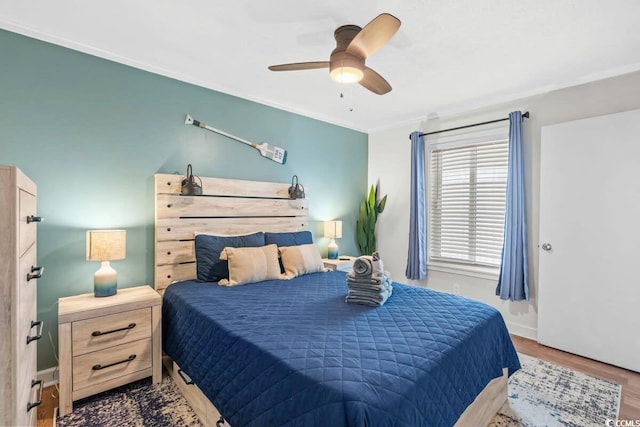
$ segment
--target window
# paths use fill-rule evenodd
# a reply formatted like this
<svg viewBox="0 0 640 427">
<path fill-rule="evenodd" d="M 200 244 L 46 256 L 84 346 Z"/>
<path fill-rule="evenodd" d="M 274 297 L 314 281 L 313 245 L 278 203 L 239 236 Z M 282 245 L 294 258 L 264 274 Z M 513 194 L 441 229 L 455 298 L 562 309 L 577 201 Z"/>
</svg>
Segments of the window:
<svg viewBox="0 0 640 427">
<path fill-rule="evenodd" d="M 430 263 L 455 263 L 460 266 L 487 267 L 494 269 L 500 266 L 503 237 L 508 159 L 508 139 L 493 140 L 468 144 L 436 144 L 430 150 L 430 180 L 429 257 Z"/>
</svg>

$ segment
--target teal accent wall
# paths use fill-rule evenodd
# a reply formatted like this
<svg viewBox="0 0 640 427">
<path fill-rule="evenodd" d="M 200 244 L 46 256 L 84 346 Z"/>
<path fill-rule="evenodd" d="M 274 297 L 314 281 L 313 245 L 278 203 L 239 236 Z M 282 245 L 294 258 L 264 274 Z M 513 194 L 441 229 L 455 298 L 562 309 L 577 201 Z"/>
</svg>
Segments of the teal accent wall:
<svg viewBox="0 0 640 427">
<path fill-rule="evenodd" d="M 127 232 L 127 258 L 111 264 L 118 272 L 120 288 L 153 283 L 153 174 L 158 173 L 185 173 L 190 162 L 196 175 L 253 180 L 287 182 L 297 173 L 306 190 L 310 203 L 311 225 L 315 240 L 325 255 L 328 240 L 322 236 L 322 220 L 343 219 L 343 238 L 338 240 L 341 254 L 358 254 L 354 234 L 358 206 L 367 189 L 368 138 L 366 134 L 171 79 L 5 31 L 0 30 L 0 164 L 17 165 L 38 185 L 38 213 L 46 219 L 38 227 L 38 258 L 46 273 L 38 284 L 38 318 L 45 321 L 45 335 L 38 345 L 38 369 L 56 366 L 52 344 L 57 348 L 57 298 L 93 291 L 93 275 L 100 263 L 85 261 L 85 232 L 90 228 L 124 228 Z M 206 123 L 248 140 L 269 142 L 287 149 L 288 157 L 285 166 L 270 161 L 248 146 L 184 123 L 186 113 Z"/>
</svg>

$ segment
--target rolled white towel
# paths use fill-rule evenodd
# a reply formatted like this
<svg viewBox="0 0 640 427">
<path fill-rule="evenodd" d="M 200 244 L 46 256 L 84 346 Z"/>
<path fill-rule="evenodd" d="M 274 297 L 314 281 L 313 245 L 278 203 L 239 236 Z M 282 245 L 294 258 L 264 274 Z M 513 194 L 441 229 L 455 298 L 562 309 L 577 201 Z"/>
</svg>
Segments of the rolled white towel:
<svg viewBox="0 0 640 427">
<path fill-rule="evenodd" d="M 373 273 L 373 260 L 372 256 L 359 256 L 354 262 L 353 266 L 353 270 L 354 276 L 359 277 L 370 277 Z"/>
<path fill-rule="evenodd" d="M 375 275 L 376 273 L 380 273 L 384 272 L 384 265 L 382 261 L 378 252 L 374 252 L 372 255 L 372 269 L 374 270 L 371 272 Z"/>
</svg>

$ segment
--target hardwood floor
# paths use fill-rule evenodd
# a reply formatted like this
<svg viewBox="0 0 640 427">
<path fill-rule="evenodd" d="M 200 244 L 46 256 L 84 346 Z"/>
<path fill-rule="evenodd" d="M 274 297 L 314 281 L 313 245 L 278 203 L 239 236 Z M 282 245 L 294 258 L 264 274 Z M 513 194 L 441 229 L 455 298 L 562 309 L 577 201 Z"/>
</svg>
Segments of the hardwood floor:
<svg viewBox="0 0 640 427">
<path fill-rule="evenodd" d="M 513 341 L 517 351 L 538 358 L 601 378 L 615 382 L 622 385 L 622 396 L 619 416 L 619 420 L 640 420 L 640 374 L 624 369 L 613 366 L 540 345 L 536 342 L 522 337 L 512 336 Z M 43 404 L 38 409 L 38 427 L 52 427 L 54 409 L 58 404 L 56 387 L 46 387 L 43 392 Z"/>
<path fill-rule="evenodd" d="M 38 407 L 37 411 L 37 427 L 51 427 L 53 424 L 53 417 L 55 408 L 58 406 L 58 394 L 57 390 L 55 386 L 51 386 L 43 389 L 43 393 L 42 397 L 43 403 Z"/>
</svg>

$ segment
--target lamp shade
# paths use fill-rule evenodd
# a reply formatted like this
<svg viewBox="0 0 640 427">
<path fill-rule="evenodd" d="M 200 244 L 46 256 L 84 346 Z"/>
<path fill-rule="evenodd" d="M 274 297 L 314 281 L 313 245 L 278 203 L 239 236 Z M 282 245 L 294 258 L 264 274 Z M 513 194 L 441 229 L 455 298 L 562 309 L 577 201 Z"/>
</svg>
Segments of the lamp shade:
<svg viewBox="0 0 640 427">
<path fill-rule="evenodd" d="M 324 236 L 331 239 L 340 238 L 342 237 L 342 221 L 324 221 Z"/>
<path fill-rule="evenodd" d="M 86 254 L 87 260 L 94 261 L 108 261 L 125 259 L 126 254 L 126 230 L 91 230 L 87 231 L 86 246 Z"/>
</svg>

